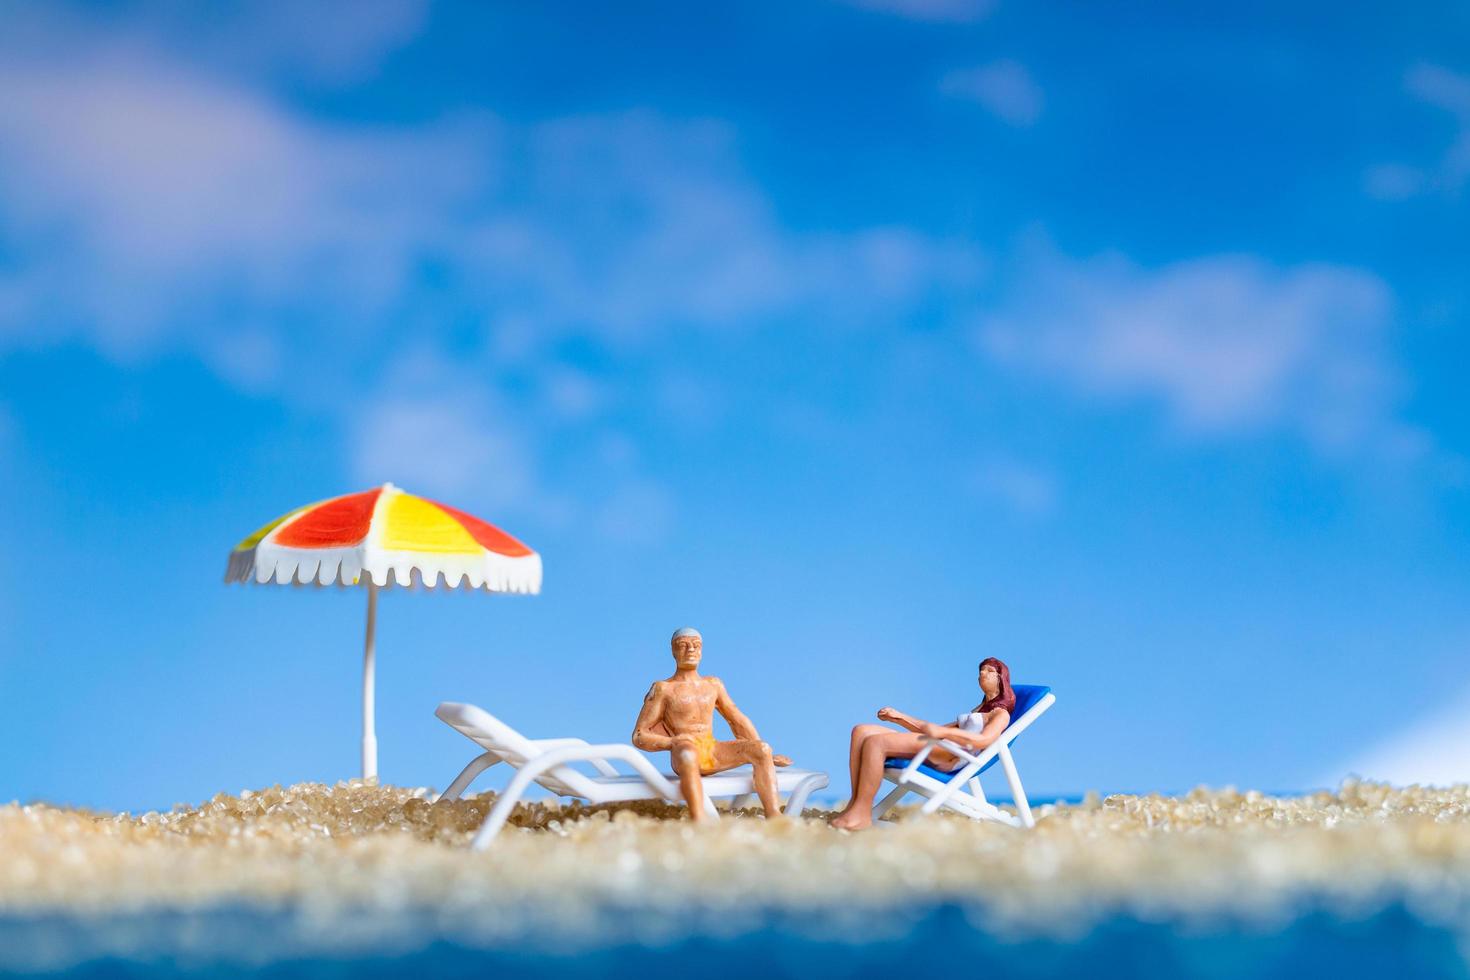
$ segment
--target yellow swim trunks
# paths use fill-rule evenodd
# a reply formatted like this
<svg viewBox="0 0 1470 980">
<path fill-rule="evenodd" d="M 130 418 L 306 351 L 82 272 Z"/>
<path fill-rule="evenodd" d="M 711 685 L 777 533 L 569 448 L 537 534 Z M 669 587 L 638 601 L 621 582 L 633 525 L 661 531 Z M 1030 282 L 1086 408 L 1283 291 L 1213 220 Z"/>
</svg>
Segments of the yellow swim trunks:
<svg viewBox="0 0 1470 980">
<path fill-rule="evenodd" d="M 707 774 L 712 772 L 716 766 L 714 751 L 717 742 L 712 733 L 706 732 L 696 736 L 696 745 L 697 761 L 701 774 Z"/>
</svg>

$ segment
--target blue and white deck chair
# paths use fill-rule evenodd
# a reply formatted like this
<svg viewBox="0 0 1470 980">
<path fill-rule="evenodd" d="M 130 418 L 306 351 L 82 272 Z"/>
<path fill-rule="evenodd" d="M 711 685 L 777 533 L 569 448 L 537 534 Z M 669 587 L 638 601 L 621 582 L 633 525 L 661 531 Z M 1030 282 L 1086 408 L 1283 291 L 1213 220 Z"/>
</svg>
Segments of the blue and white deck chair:
<svg viewBox="0 0 1470 980">
<path fill-rule="evenodd" d="M 999 738 L 978 755 L 949 740 L 926 740 L 930 743 L 910 760 L 892 758 L 885 767 L 884 777 L 898 785 L 875 806 L 874 819 L 882 819 L 906 793 L 913 792 L 927 798 L 920 811 L 927 814 L 946 808 L 976 819 L 993 820 L 1019 827 L 1033 827 L 1035 822 L 1011 753 L 1011 746 L 1019 735 L 1055 703 L 1055 697 L 1046 686 L 1014 685 L 1016 703 L 1011 722 Z M 1001 810 L 986 799 L 978 776 L 997 762 L 1001 763 L 1013 796 L 1017 814 L 1013 815 Z M 949 772 L 927 765 L 926 760 L 937 744 L 965 762 L 959 769 Z"/>
</svg>

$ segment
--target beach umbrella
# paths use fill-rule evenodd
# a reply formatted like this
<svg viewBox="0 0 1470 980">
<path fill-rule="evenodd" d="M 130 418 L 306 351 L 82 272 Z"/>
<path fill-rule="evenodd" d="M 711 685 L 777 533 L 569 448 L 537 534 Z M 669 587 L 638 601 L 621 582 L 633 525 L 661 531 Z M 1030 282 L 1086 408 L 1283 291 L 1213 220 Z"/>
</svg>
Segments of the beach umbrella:
<svg viewBox="0 0 1470 980">
<path fill-rule="evenodd" d="M 225 580 L 263 584 L 366 587 L 367 603 L 363 674 L 362 777 L 377 777 L 377 751 L 374 725 L 376 608 L 378 590 L 395 586 L 436 588 L 441 580 L 446 588 L 465 588 L 495 592 L 538 593 L 542 577 L 541 556 L 492 524 L 450 506 L 404 492 L 390 483 L 370 490 L 332 498 L 302 507 L 266 524 L 235 547 L 229 555 Z"/>
</svg>

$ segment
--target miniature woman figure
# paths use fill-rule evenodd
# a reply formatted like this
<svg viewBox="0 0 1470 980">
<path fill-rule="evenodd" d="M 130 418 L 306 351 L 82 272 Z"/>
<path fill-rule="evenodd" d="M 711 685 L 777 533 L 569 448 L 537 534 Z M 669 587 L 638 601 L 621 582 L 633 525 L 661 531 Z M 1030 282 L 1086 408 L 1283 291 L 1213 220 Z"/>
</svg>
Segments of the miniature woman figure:
<svg viewBox="0 0 1470 980">
<path fill-rule="evenodd" d="M 752 765 L 754 787 L 769 819 L 782 817 L 774 768 L 791 765 L 790 757 L 774 754 L 751 722 L 736 706 L 720 680 L 697 673 L 702 657 L 702 637 L 697 630 L 685 627 L 672 634 L 671 649 L 677 669 L 670 678 L 652 684 L 635 725 L 631 742 L 643 751 L 669 751 L 692 820 L 699 821 L 705 817 L 702 777 L 748 763 Z M 712 729 L 715 710 L 725 718 L 736 738 L 729 741 L 716 741 Z"/>
<path fill-rule="evenodd" d="M 878 724 L 859 724 L 852 729 L 850 751 L 851 798 L 846 808 L 829 822 L 838 829 L 857 830 L 871 827 L 873 806 L 887 760 L 894 758 L 912 758 L 929 744 L 925 739 L 946 739 L 977 753 L 989 746 L 1005 731 L 1016 703 L 1007 665 L 993 656 L 980 662 L 978 682 L 985 699 L 975 709 L 959 716 L 949 725 L 940 725 L 918 719 L 890 707 L 881 708 L 877 713 L 878 719 L 901 726 L 908 731 L 899 732 Z M 963 761 L 937 744 L 925 761 L 943 772 L 961 768 Z"/>
</svg>

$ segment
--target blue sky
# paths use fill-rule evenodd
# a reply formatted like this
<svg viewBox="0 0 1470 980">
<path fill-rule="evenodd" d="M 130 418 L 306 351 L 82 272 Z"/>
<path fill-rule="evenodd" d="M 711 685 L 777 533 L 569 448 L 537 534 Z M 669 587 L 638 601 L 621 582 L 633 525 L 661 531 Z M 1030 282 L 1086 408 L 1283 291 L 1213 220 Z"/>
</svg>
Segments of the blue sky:
<svg viewBox="0 0 1470 980">
<path fill-rule="evenodd" d="M 976 0 L 870 0 L 800 4 L 441 6 L 383 0 L 345 17 L 317 4 L 5 6 L 0 68 L 0 699 L 0 796 L 138 809 L 257 785 L 355 774 L 362 594 L 221 585 L 227 549 L 261 522 L 300 503 L 390 480 L 494 520 L 544 554 L 545 591 L 535 598 L 389 593 L 380 608 L 379 740 L 386 780 L 443 786 L 469 747 L 431 716 L 439 699 L 472 700 L 535 734 L 625 739 L 649 680 L 668 672 L 667 634 L 681 624 L 704 630 L 707 660 L 767 738 L 805 765 L 842 770 L 847 729 L 884 704 L 942 719 L 972 705 L 975 661 L 1001 655 L 1020 681 L 1053 684 L 1059 706 L 1022 746 L 1023 772 L 1036 791 L 1182 790 L 1201 782 L 1281 789 L 1326 785 L 1351 770 L 1398 780 L 1470 778 L 1470 411 L 1466 411 L 1470 13 L 1447 2 L 1403 10 L 1245 4 L 1208 12 L 1165 4 L 1029 6 Z"/>
</svg>

